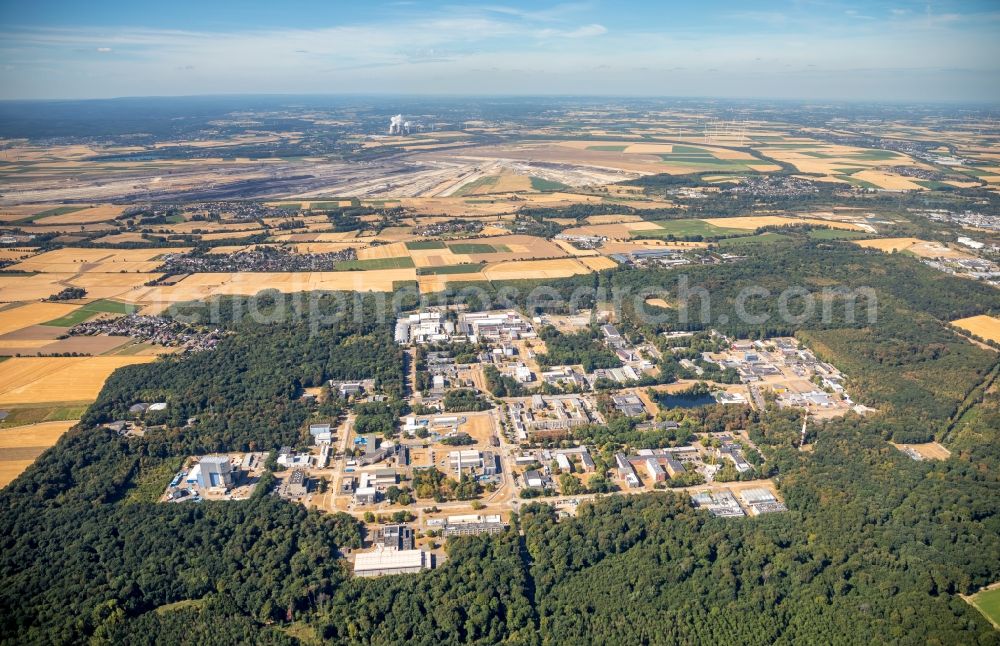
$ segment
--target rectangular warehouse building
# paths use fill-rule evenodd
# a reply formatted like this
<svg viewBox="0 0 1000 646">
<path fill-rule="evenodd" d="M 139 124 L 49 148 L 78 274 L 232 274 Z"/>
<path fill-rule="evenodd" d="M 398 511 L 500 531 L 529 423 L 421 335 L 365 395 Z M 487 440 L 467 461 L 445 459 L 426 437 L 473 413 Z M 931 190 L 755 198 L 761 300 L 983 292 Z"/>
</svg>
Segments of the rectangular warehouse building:
<svg viewBox="0 0 1000 646">
<path fill-rule="evenodd" d="M 403 550 L 387 549 L 380 545 L 371 552 L 356 554 L 354 572 L 356 576 L 368 577 L 419 572 L 430 567 L 430 559 L 428 554 L 418 549 Z"/>
</svg>

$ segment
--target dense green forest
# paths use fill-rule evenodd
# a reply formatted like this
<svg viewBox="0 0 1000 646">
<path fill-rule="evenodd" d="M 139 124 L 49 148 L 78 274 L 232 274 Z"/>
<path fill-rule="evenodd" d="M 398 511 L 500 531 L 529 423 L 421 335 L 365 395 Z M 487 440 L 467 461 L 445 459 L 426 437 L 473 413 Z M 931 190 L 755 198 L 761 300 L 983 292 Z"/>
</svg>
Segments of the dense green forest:
<svg viewBox="0 0 1000 646">
<path fill-rule="evenodd" d="M 447 391 L 443 399 L 444 409 L 449 412 L 481 411 L 491 409 L 493 405 L 479 396 L 476 390 L 470 389 L 455 389 Z"/>
<path fill-rule="evenodd" d="M 681 429 L 644 431 L 627 418 L 574 431 L 598 445 L 595 459 L 606 465 L 608 451 L 620 446 L 663 446 L 688 440 L 690 431 L 748 429 L 790 510 L 786 513 L 745 519 L 715 519 L 692 508 L 686 497 L 669 493 L 604 497 L 558 523 L 550 507 L 529 504 L 506 534 L 449 540 L 447 562 L 435 572 L 370 580 L 349 578 L 338 554 L 361 543 L 363 528 L 346 515 L 320 515 L 269 495 L 264 485 L 250 501 L 155 505 L 143 492 L 161 490 L 177 457 L 203 451 L 275 448 L 307 441 L 305 426 L 315 409 L 298 395 L 328 379 L 374 379 L 395 404 L 404 392 L 403 354 L 392 339 L 392 316 L 380 321 L 375 297 L 360 298 L 361 316 L 333 316 L 337 298 L 318 299 L 323 325 L 289 311 L 270 322 L 253 322 L 240 298 L 217 303 L 218 324 L 236 331 L 212 351 L 128 368 L 113 375 L 83 420 L 0 495 L 0 643 L 294 643 L 320 639 L 349 644 L 809 643 L 1000 644 L 1000 634 L 958 596 L 1000 579 L 1000 399 L 995 381 L 997 354 L 968 343 L 944 327 L 945 320 L 1000 309 L 995 290 L 932 271 L 911 258 L 875 254 L 842 244 L 801 244 L 759 252 L 749 248 L 742 263 L 685 270 L 691 285 L 712 291 L 712 320 L 686 324 L 695 330 L 711 326 L 733 335 L 797 334 L 847 373 L 851 392 L 883 412 L 864 418 L 855 415 L 811 426 L 812 453 L 794 448 L 802 417 L 792 412 L 711 406 L 684 411 Z M 880 302 L 877 321 L 851 320 L 836 312 L 829 321 L 743 323 L 735 314 L 735 294 L 751 283 L 779 292 L 786 287 L 872 287 Z M 580 305 L 608 300 L 612 288 L 673 287 L 677 271 L 613 271 L 552 282 L 553 291 L 593 290 Z M 166 427 L 140 438 L 121 438 L 98 424 L 127 416 L 131 403 L 167 400 Z M 629 337 L 655 339 L 660 332 L 683 328 L 674 309 L 648 321 L 627 298 L 619 305 Z M 953 449 L 951 460 L 915 463 L 884 440 L 931 434 Z M 429 472 L 413 489 L 430 497 L 474 497 L 475 482 L 449 483 L 440 472 Z M 528 301 L 526 281 L 509 304 L 531 311 L 560 311 L 568 306 Z M 588 333 L 557 349 L 598 353 L 607 350 Z M 194 304 L 175 311 L 197 322 L 209 312 Z M 754 311 L 777 312 L 761 298 Z M 278 297 L 257 307 L 280 310 Z M 484 284 L 491 299 L 504 286 Z M 393 414 L 372 408 L 373 420 Z"/>
<path fill-rule="evenodd" d="M 747 259 L 735 264 L 704 268 L 697 267 L 684 271 L 685 288 L 692 295 L 686 322 L 681 308 L 659 309 L 647 317 L 640 300 L 622 298 L 622 308 L 635 328 L 649 339 L 664 331 L 713 328 L 736 338 L 763 338 L 782 335 L 798 335 L 824 359 L 835 363 L 847 376 L 850 392 L 855 393 L 861 403 L 883 410 L 883 435 L 905 442 L 919 442 L 942 436 L 966 395 L 979 385 L 997 362 L 997 353 L 974 346 L 944 326 L 948 321 L 1000 309 L 1000 294 L 993 287 L 941 273 L 908 256 L 865 251 L 847 243 L 823 244 L 802 243 L 781 249 L 749 250 Z M 648 270 L 617 272 L 610 278 L 614 288 L 634 294 L 644 289 L 677 295 L 679 272 Z M 796 322 L 780 315 L 779 293 L 789 288 L 800 288 L 814 300 L 813 314 Z M 738 299 L 741 290 L 752 287 L 767 289 L 771 296 L 746 299 L 743 309 L 759 323 L 740 316 Z M 790 298 L 787 309 L 794 317 L 809 311 Z M 704 310 L 698 293 L 701 288 L 711 295 Z M 876 304 L 869 321 L 868 303 Z M 851 295 L 856 297 L 851 317 Z"/>
<path fill-rule="evenodd" d="M 538 332 L 538 337 L 546 343 L 546 353 L 537 355 L 537 360 L 540 366 L 544 367 L 564 365 L 582 365 L 587 373 L 599 368 L 614 368 L 619 367 L 623 364 L 614 353 L 596 339 L 596 332 L 588 330 L 570 334 L 564 334 L 557 331 L 554 327 L 549 326 L 542 329 Z"/>
</svg>

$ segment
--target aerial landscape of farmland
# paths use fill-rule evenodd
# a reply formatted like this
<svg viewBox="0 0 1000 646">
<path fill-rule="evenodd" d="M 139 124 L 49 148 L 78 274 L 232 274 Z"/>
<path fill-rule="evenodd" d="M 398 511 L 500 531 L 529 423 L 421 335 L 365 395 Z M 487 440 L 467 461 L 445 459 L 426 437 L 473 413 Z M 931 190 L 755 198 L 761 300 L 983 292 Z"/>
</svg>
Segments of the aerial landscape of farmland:
<svg viewBox="0 0 1000 646">
<path fill-rule="evenodd" d="M 402 2 L 334 3 L 148 6 L 101 0 L 86 8 L 47 0 L 0 9 L 7 42 L 0 50 L 0 634 L 0 644 L 278 644 L 996 644 L 1000 638 L 1000 106 L 996 10 L 983 2 L 888 6 L 857 3 L 671 4 L 460 6 Z"/>
</svg>

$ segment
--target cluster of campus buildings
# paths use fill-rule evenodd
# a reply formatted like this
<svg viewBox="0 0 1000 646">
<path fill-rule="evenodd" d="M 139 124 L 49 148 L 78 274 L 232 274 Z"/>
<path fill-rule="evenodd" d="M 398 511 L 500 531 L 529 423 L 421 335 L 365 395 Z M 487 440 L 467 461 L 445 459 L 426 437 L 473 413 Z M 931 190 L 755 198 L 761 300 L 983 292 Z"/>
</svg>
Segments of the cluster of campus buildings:
<svg viewBox="0 0 1000 646">
<path fill-rule="evenodd" d="M 448 311 L 426 311 L 407 315 L 397 319 L 394 336 L 396 342 L 400 344 L 423 344 L 443 342 L 468 342 L 474 344 L 481 342 L 495 342 L 529 338 L 534 338 L 536 334 L 531 324 L 515 311 L 493 312 L 463 312 L 452 318 Z"/>
<path fill-rule="evenodd" d="M 716 517 L 740 517 L 748 515 L 754 516 L 760 514 L 787 511 L 787 507 L 769 490 L 763 487 L 755 487 L 741 490 L 736 496 L 729 490 L 702 491 L 692 495 L 692 500 L 696 507 L 703 508 Z"/>
<path fill-rule="evenodd" d="M 729 435 L 721 435 L 718 446 L 711 448 L 700 448 L 690 445 L 652 449 L 641 449 L 630 455 L 620 452 L 615 454 L 615 465 L 620 479 L 630 488 L 641 488 L 643 483 L 642 473 L 650 483 L 662 483 L 692 471 L 698 471 L 710 479 L 721 467 L 720 461 L 731 464 L 737 474 L 743 474 L 752 470 L 752 466 L 745 457 L 742 446 Z M 706 464 L 705 460 L 706 456 L 711 456 L 716 464 Z"/>
<path fill-rule="evenodd" d="M 366 577 L 412 573 L 435 567 L 436 563 L 434 554 L 417 548 L 413 529 L 406 525 L 400 524 L 380 527 L 374 531 L 374 547 L 372 551 L 359 553 L 355 555 L 354 572 L 356 576 Z M 435 530 L 439 529 L 443 537 L 501 533 L 506 527 L 499 515 L 462 515 L 428 520 L 427 526 Z"/>
<path fill-rule="evenodd" d="M 768 381 L 778 396 L 777 403 L 780 407 L 790 407 L 823 409 L 848 408 L 853 404 L 844 387 L 845 378 L 833 365 L 819 360 L 808 348 L 801 347 L 796 339 L 787 336 L 760 341 L 741 340 L 733 342 L 730 351 L 721 358 L 714 357 L 711 353 L 702 353 L 706 361 L 715 363 L 724 369 L 731 368 L 738 373 L 742 382 L 750 385 Z M 816 382 L 818 387 L 804 392 L 796 392 L 782 384 L 783 378 L 794 378 Z"/>
<path fill-rule="evenodd" d="M 221 498 L 232 495 L 233 488 L 248 484 L 240 497 L 249 496 L 255 483 L 251 478 L 264 472 L 267 455 L 264 451 L 240 454 L 205 455 L 187 460 L 187 466 L 176 473 L 166 488 L 163 499 L 168 502 L 197 502 L 205 498 Z"/>
<path fill-rule="evenodd" d="M 603 421 L 599 414 L 584 396 L 572 394 L 564 395 L 544 395 L 536 394 L 525 400 L 513 401 L 508 404 L 508 415 L 510 423 L 518 440 L 540 439 L 564 437 L 573 428 L 590 423 Z"/>
</svg>

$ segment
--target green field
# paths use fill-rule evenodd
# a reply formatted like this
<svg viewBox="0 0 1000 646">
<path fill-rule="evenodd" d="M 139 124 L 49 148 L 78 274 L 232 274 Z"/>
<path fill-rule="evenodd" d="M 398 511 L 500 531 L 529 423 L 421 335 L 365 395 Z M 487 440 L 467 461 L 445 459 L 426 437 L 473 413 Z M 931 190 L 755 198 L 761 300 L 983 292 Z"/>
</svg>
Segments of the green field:
<svg viewBox="0 0 1000 646">
<path fill-rule="evenodd" d="M 424 250 L 445 249 L 446 245 L 442 241 L 436 240 L 418 240 L 414 241 L 409 241 L 405 243 L 406 248 L 410 250 Z"/>
<path fill-rule="evenodd" d="M 339 202 L 310 202 L 310 210 L 319 210 L 336 209 L 340 208 Z"/>
<path fill-rule="evenodd" d="M 713 237 L 718 237 L 744 234 L 748 233 L 748 229 L 725 228 L 716 226 L 697 219 L 680 219 L 653 222 L 662 228 L 658 230 L 634 231 L 633 236 L 637 238 L 659 238 L 671 236 L 680 237 L 692 236 Z"/>
<path fill-rule="evenodd" d="M 80 323 L 98 314 L 104 313 L 128 314 L 136 311 L 137 307 L 133 305 L 110 300 L 99 300 L 82 306 L 76 310 L 64 316 L 45 323 L 42 325 L 58 327 L 71 327 Z"/>
<path fill-rule="evenodd" d="M 732 247 L 756 244 L 769 244 L 782 242 L 786 242 L 793 239 L 790 236 L 773 232 L 766 232 L 761 234 L 741 237 L 727 238 L 719 241 L 719 247 Z"/>
<path fill-rule="evenodd" d="M 703 166 L 723 170 L 748 170 L 747 161 L 720 159 L 707 150 L 690 146 L 674 145 L 671 153 L 661 153 L 657 155 L 666 163 L 684 166 Z"/>
<path fill-rule="evenodd" d="M 916 179 L 915 183 L 928 189 L 933 190 L 955 191 L 955 187 L 946 183 L 934 180 L 922 180 Z"/>
<path fill-rule="evenodd" d="M 428 267 L 418 268 L 417 275 L 442 275 L 459 274 L 474 273 L 480 271 L 484 265 L 480 263 L 463 263 L 463 264 L 439 267 Z"/>
<path fill-rule="evenodd" d="M 993 588 L 995 589 L 982 591 L 974 595 L 969 599 L 970 603 L 982 613 L 994 626 L 1000 629 L 1000 588 Z"/>
<path fill-rule="evenodd" d="M 532 189 L 537 191 L 544 192 L 557 191 L 569 189 L 569 186 L 559 182 L 552 181 L 537 177 L 531 175 L 530 180 Z"/>
<path fill-rule="evenodd" d="M 278 204 L 273 207 L 279 210 L 292 212 L 297 211 L 301 209 L 301 203 L 282 203 Z"/>
<path fill-rule="evenodd" d="M 62 207 L 56 207 L 35 214 L 30 217 L 34 218 L 38 218 L 50 216 L 62 215 L 79 211 L 90 207 L 87 206 L 64 206 Z"/>
<path fill-rule="evenodd" d="M 668 155 L 702 157 L 710 157 L 715 158 L 710 150 L 698 147 L 682 145 L 673 145 L 670 153 L 662 153 Z"/>
<path fill-rule="evenodd" d="M 614 152 L 624 152 L 628 145 L 595 145 L 593 146 L 588 146 L 587 150 L 601 151 Z"/>
<path fill-rule="evenodd" d="M 15 224 L 27 224 L 44 217 L 62 215 L 79 211 L 88 208 L 88 206 L 61 206 L 42 211 L 16 221 Z"/>
<path fill-rule="evenodd" d="M 335 271 L 358 270 L 393 269 L 412 268 L 415 266 L 412 259 L 407 255 L 402 257 L 346 261 L 338 263 L 335 267 Z"/>
<path fill-rule="evenodd" d="M 481 188 L 489 188 L 495 186 L 499 179 L 498 175 L 481 177 L 464 185 L 453 194 L 456 196 L 463 196 L 473 192 Z"/>
<path fill-rule="evenodd" d="M 448 245 L 449 249 L 456 254 L 464 254 L 471 255 L 480 254 L 503 253 L 509 252 L 509 248 L 503 245 L 494 245 L 482 243 L 453 243 Z"/>
<path fill-rule="evenodd" d="M 864 238 L 872 235 L 865 232 L 859 231 L 835 229 L 813 229 L 808 232 L 808 238 L 819 240 L 847 240 Z"/>
<path fill-rule="evenodd" d="M 0 424 L 0 428 L 5 428 L 54 421 L 61 421 L 79 419 L 90 405 L 85 403 L 66 403 L 56 405 L 48 404 L 41 406 L 33 406 L 10 409 L 8 415 Z"/>
</svg>

